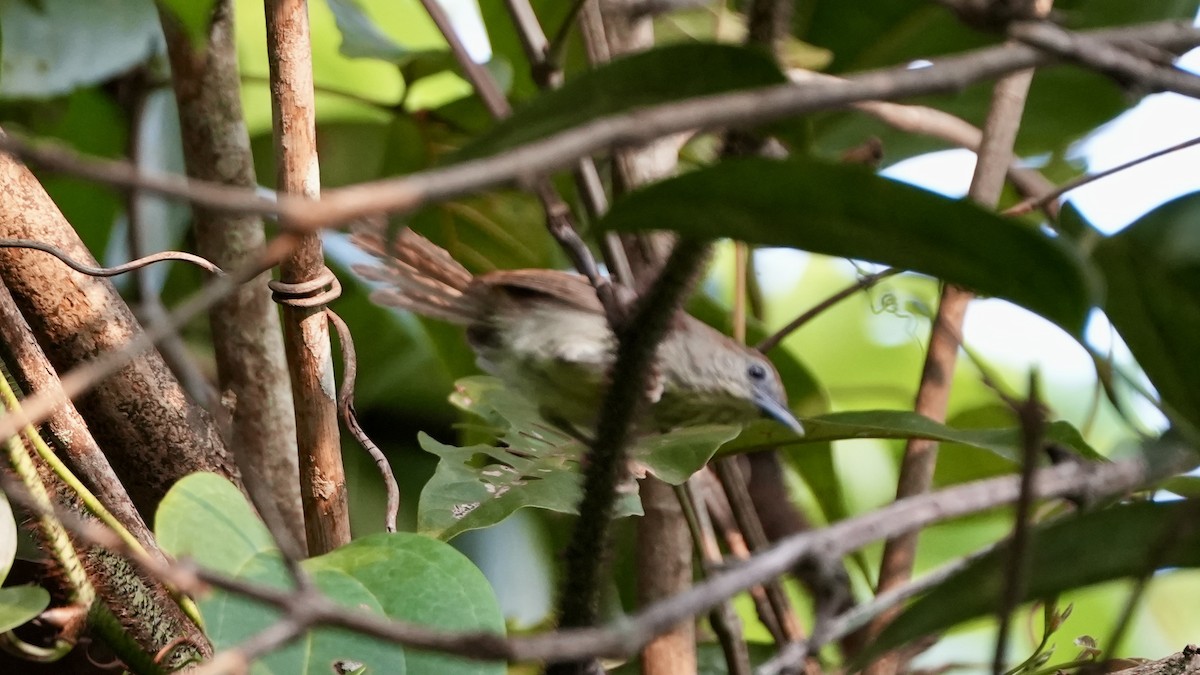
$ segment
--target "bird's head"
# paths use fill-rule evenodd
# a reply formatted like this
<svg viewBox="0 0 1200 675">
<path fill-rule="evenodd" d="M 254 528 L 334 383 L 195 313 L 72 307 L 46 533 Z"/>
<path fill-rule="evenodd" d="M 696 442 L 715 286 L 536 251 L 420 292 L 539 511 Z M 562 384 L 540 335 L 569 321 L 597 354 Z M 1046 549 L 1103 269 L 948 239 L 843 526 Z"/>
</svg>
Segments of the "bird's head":
<svg viewBox="0 0 1200 675">
<path fill-rule="evenodd" d="M 803 427 L 788 407 L 786 393 L 777 370 L 761 352 L 737 343 L 725 336 L 696 322 L 670 336 L 660 351 L 660 364 L 665 376 L 664 405 L 657 416 L 668 425 L 704 423 L 747 422 L 760 415 L 777 420 L 800 435 L 804 433 Z"/>
<path fill-rule="evenodd" d="M 804 435 L 804 427 L 791 411 L 788 405 L 787 396 L 779 373 L 763 354 L 753 349 L 746 349 L 743 353 L 743 395 L 747 397 L 762 414 L 783 424 L 798 434 Z"/>
</svg>

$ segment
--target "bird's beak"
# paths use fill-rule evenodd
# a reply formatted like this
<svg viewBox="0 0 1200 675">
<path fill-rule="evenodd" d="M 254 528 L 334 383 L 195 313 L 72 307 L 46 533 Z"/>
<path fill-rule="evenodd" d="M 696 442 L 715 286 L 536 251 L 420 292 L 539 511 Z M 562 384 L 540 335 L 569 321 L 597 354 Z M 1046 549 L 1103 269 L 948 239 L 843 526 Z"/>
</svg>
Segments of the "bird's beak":
<svg viewBox="0 0 1200 675">
<path fill-rule="evenodd" d="M 768 395 L 758 393 L 755 397 L 755 403 L 766 416 L 779 422 L 786 426 L 797 434 L 803 436 L 805 432 L 802 424 L 787 407 L 787 406 Z"/>
</svg>

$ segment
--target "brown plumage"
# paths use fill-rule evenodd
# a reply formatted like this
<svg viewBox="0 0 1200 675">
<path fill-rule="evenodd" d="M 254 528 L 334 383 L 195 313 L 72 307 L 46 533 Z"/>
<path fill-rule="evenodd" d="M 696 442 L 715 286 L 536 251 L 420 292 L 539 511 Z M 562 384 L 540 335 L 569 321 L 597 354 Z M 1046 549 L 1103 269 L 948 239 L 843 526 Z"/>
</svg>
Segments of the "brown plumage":
<svg viewBox="0 0 1200 675">
<path fill-rule="evenodd" d="M 590 283 L 578 274 L 538 269 L 494 271 L 474 277 L 444 250 L 411 230 L 402 229 L 386 244 L 378 227 L 355 232 L 351 241 L 383 262 L 382 266 L 358 265 L 353 269 L 363 277 L 386 285 L 371 294 L 372 301 L 464 326 L 481 367 L 538 404 L 549 416 L 584 426 L 593 424 L 617 344 Z M 661 430 L 693 424 L 749 421 L 765 413 L 798 431 L 803 431 L 786 406 L 786 396 L 776 371 L 762 354 L 735 341 L 684 313 L 660 346 L 651 396 L 650 425 Z"/>
</svg>

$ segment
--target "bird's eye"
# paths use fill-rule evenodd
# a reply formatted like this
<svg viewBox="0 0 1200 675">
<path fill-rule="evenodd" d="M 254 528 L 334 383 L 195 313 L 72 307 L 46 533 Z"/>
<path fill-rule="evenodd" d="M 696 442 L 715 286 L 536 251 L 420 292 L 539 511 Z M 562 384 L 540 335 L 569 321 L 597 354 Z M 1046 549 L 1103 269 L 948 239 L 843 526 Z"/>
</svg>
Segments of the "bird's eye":
<svg viewBox="0 0 1200 675">
<path fill-rule="evenodd" d="M 747 373 L 750 378 L 754 380 L 764 380 L 767 376 L 767 370 L 763 365 L 756 363 L 749 366 Z"/>
</svg>

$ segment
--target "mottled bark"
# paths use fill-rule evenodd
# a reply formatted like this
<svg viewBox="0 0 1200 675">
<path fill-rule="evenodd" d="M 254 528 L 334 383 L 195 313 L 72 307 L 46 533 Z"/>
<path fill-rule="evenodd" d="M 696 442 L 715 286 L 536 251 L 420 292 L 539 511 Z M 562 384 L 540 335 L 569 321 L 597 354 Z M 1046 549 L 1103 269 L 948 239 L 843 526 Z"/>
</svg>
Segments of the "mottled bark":
<svg viewBox="0 0 1200 675">
<path fill-rule="evenodd" d="M 188 398 L 156 351 L 143 354 L 80 397 L 75 403 L 143 517 L 152 513 L 159 500 L 176 480 L 195 471 L 213 471 L 237 480 L 237 471 L 209 415 Z M 7 286 L 55 369 L 61 374 L 102 353 L 120 349 L 142 331 L 131 312 L 109 281 L 78 274 L 44 253 L 23 249 L 0 250 L 0 277 Z M 37 240 L 57 247 L 76 260 L 95 265 L 95 260 L 29 169 L 8 155 L 0 158 L 0 237 Z"/>
</svg>

